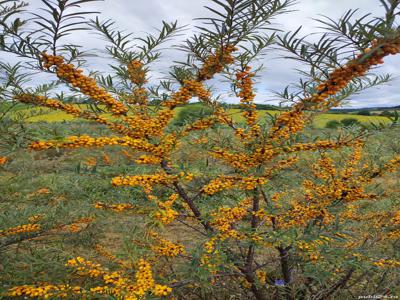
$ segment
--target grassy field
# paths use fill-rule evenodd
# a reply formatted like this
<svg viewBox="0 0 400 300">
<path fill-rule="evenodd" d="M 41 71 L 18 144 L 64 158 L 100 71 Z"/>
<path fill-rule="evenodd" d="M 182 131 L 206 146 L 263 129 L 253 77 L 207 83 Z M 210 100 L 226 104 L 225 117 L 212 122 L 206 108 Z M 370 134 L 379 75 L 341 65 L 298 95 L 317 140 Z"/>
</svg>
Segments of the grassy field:
<svg viewBox="0 0 400 300">
<path fill-rule="evenodd" d="M 67 114 L 61 111 L 55 111 L 48 109 L 31 108 L 27 107 L 27 108 L 22 107 L 16 113 L 23 114 L 28 116 L 33 114 L 33 116 L 28 118 L 28 121 L 33 122 L 38 122 L 42 121 L 51 122 L 57 122 L 77 120 L 72 116 Z M 326 125 L 326 123 L 332 120 L 340 121 L 347 118 L 353 118 L 357 119 L 360 123 L 364 124 L 368 124 L 372 123 L 377 124 L 381 123 L 386 124 L 391 121 L 386 117 L 378 116 L 366 116 L 347 114 L 321 114 L 316 117 L 314 121 L 314 126 L 318 128 L 324 128 Z M 234 120 L 239 122 L 243 120 L 240 109 L 229 109 L 228 113 L 229 112 Z M 269 110 L 258 110 L 259 118 L 265 118 L 268 114 L 275 115 L 279 113 L 279 111 Z M 177 114 L 183 108 L 179 107 L 175 110 Z M 104 116 L 110 116 L 105 114 Z"/>
</svg>

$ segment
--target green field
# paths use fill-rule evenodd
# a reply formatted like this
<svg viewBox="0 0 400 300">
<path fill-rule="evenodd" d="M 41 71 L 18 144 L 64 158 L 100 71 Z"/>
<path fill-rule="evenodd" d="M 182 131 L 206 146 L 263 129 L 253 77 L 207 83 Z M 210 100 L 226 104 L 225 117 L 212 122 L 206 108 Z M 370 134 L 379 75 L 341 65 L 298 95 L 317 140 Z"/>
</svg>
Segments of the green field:
<svg viewBox="0 0 400 300">
<path fill-rule="evenodd" d="M 36 108 L 28 108 L 24 107 L 26 108 L 21 108 L 14 112 L 14 115 L 18 113 L 28 116 L 33 115 L 27 119 L 30 122 L 38 122 L 42 121 L 51 122 L 57 122 L 77 120 L 76 118 L 61 111 L 56 111 L 48 109 Z M 322 114 L 315 117 L 314 122 L 314 126 L 318 128 L 324 128 L 327 122 L 334 120 L 339 121 L 348 118 L 353 118 L 357 119 L 360 123 L 367 124 L 372 123 L 377 124 L 381 123 L 386 124 L 391 121 L 386 117 L 378 116 L 366 116 L 347 114 Z M 240 109 L 229 109 L 228 111 L 232 117 L 235 121 L 240 122 L 243 120 Z M 265 118 L 268 114 L 275 115 L 279 113 L 279 111 L 269 110 L 258 110 L 259 118 Z M 177 114 L 183 107 L 179 107 L 175 110 Z M 104 116 L 110 116 L 105 114 Z"/>
</svg>

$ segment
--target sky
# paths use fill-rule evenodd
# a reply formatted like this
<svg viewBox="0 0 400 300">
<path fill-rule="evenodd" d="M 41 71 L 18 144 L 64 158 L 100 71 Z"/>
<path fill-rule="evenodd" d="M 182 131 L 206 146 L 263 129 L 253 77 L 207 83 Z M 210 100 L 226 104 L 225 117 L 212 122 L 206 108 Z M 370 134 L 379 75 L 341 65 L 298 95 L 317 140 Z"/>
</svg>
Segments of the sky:
<svg viewBox="0 0 400 300">
<path fill-rule="evenodd" d="M 95 2 L 88 5 L 88 9 L 100 12 L 99 18 L 104 19 L 110 18 L 116 21 L 118 28 L 131 32 L 138 36 L 142 36 L 147 33 L 155 33 L 157 28 L 160 28 L 161 20 L 170 21 L 177 20 L 179 25 L 189 25 L 184 35 L 190 35 L 197 21 L 193 21 L 194 18 L 210 16 L 210 12 L 204 8 L 204 5 L 212 5 L 211 0 L 106 0 L 99 2 Z M 322 15 L 337 19 L 351 8 L 358 8 L 360 16 L 367 13 L 372 13 L 377 16 L 381 16 L 383 11 L 378 0 L 298 0 L 297 4 L 291 8 L 297 10 L 274 19 L 274 26 L 285 31 L 292 31 L 301 26 L 303 35 L 319 32 L 318 23 L 312 19 Z M 270 51 L 261 62 L 266 66 L 256 84 L 257 94 L 256 103 L 278 104 L 272 91 L 281 91 L 289 84 L 298 82 L 299 76 L 294 70 L 297 66 L 294 62 L 280 58 L 281 53 L 276 51 Z M 353 97 L 345 106 L 354 108 L 361 107 L 400 105 L 400 55 L 386 58 L 384 66 L 379 69 L 376 73 L 391 73 L 395 78 L 387 85 L 371 89 Z M 86 33 L 81 33 L 73 36 L 73 43 L 81 44 L 88 49 L 100 49 L 104 48 L 104 42 L 94 35 Z M 100 57 L 90 59 L 90 66 L 98 70 L 107 70 L 107 62 Z M 154 80 L 163 76 L 167 70 L 163 64 L 159 64 L 151 70 L 151 75 Z M 167 51 L 162 62 L 169 63 L 181 57 L 178 51 Z M 236 99 L 224 93 L 224 101 L 235 103 Z M 32 6 L 37 8 L 40 4 L 41 0 L 29 0 Z M 183 35 L 177 38 L 175 42 L 185 39 Z M 223 89 L 227 88 L 217 84 L 216 88 Z M 0 54 L 0 58 L 5 56 Z"/>
</svg>

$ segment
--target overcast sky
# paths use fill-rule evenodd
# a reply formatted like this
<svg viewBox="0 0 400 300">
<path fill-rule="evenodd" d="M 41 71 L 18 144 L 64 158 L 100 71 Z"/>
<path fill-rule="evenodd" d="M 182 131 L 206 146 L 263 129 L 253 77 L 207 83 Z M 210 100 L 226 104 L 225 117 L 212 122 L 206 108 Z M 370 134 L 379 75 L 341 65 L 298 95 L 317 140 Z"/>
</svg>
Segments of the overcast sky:
<svg viewBox="0 0 400 300">
<path fill-rule="evenodd" d="M 107 0 L 90 5 L 90 10 L 95 10 L 101 12 L 100 18 L 105 19 L 110 18 L 116 21 L 119 28 L 141 35 L 145 33 L 154 33 L 156 28 L 160 27 L 161 20 L 170 21 L 178 20 L 180 25 L 194 25 L 192 19 L 211 15 L 203 6 L 210 5 L 211 1 L 205 0 Z M 295 30 L 299 25 L 303 25 L 302 34 L 313 33 L 317 31 L 318 23 L 311 19 L 319 14 L 324 15 L 337 19 L 351 8 L 359 8 L 359 14 L 371 13 L 377 16 L 383 13 L 378 0 L 299 0 L 297 5 L 293 7 L 296 11 L 280 16 L 275 20 L 275 24 L 284 30 Z M 263 61 L 265 69 L 257 85 L 258 95 L 255 102 L 263 103 L 274 98 L 270 91 L 280 91 L 287 85 L 298 81 L 299 77 L 292 69 L 297 66 L 290 61 L 279 59 L 279 53 L 269 52 Z M 360 95 L 354 97 L 346 107 L 385 106 L 400 105 L 400 55 L 385 59 L 385 66 L 380 69 L 379 73 L 391 73 L 396 77 L 389 85 L 369 90 Z M 95 36 L 82 33 L 80 36 L 74 36 L 74 42 L 83 45 L 87 48 L 100 48 L 104 45 Z M 104 70 L 104 63 L 98 58 L 94 58 L 91 65 L 97 69 Z M 152 69 L 153 78 L 160 76 L 165 70 L 156 70 Z M 40 4 L 40 0 L 29 0 L 31 4 L 36 7 Z M 173 54 L 167 53 L 168 63 L 175 58 Z M 227 97 L 228 101 L 233 101 L 232 98 Z"/>
</svg>

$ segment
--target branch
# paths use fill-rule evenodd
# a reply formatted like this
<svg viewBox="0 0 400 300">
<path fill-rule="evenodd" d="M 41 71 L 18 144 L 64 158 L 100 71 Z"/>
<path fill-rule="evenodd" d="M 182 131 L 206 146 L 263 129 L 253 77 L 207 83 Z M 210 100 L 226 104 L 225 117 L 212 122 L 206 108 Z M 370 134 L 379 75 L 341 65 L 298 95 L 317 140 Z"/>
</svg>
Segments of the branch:
<svg viewBox="0 0 400 300">
<path fill-rule="evenodd" d="M 314 297 L 313 296 L 313 300 L 320 300 L 327 299 L 334 294 L 340 289 L 344 287 L 345 287 L 346 283 L 349 281 L 353 274 L 355 270 L 354 268 L 350 268 L 345 275 L 329 288 L 320 292 Z"/>
<path fill-rule="evenodd" d="M 192 212 L 196 218 L 203 226 L 207 232 L 212 232 L 213 228 L 211 226 L 208 221 L 203 220 L 202 215 L 200 211 L 193 201 L 188 195 L 181 185 L 177 182 L 174 182 L 173 185 L 176 191 L 179 195 L 190 208 Z M 169 167 L 167 162 L 164 159 L 161 163 L 162 168 L 167 174 L 171 174 L 172 172 L 171 168 Z"/>
</svg>

